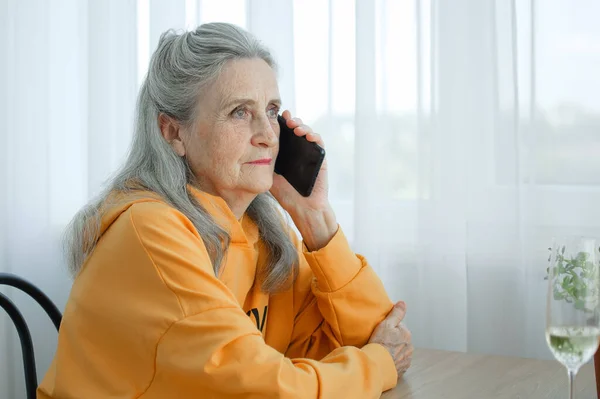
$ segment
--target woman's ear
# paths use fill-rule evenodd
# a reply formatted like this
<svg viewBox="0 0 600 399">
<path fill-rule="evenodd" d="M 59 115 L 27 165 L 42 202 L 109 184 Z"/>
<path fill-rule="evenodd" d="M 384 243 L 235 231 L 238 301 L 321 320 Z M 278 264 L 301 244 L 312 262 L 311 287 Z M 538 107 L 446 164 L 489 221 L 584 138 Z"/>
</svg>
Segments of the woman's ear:
<svg viewBox="0 0 600 399">
<path fill-rule="evenodd" d="M 158 119 L 159 126 L 162 134 L 164 138 L 171 146 L 177 155 L 181 157 L 185 156 L 185 147 L 180 135 L 181 131 L 179 122 L 170 117 L 164 113 L 160 113 Z"/>
</svg>

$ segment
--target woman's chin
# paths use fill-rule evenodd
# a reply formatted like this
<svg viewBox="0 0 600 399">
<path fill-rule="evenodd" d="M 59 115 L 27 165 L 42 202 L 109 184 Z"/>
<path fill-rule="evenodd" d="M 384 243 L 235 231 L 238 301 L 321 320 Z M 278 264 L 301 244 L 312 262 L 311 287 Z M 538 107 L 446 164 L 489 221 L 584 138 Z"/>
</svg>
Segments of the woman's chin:
<svg viewBox="0 0 600 399">
<path fill-rule="evenodd" d="M 250 184 L 248 188 L 247 186 L 247 191 L 251 192 L 256 194 L 256 195 L 268 192 L 271 188 L 273 184 L 273 179 L 271 178 L 263 178 L 265 179 L 256 180 Z"/>
</svg>

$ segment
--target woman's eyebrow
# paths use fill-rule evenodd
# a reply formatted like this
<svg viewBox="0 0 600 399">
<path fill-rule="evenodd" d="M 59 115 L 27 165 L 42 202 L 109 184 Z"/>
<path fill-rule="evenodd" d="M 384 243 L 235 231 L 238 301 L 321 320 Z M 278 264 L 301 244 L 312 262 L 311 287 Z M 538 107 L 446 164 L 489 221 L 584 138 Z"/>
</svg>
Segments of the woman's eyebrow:
<svg viewBox="0 0 600 399">
<path fill-rule="evenodd" d="M 226 109 L 231 108 L 235 105 L 239 105 L 243 104 L 254 105 L 257 103 L 254 99 L 246 98 L 232 98 L 234 99 L 230 99 L 221 107 Z M 268 104 L 275 104 L 279 106 L 281 105 L 281 99 L 277 97 L 270 100 Z"/>
</svg>

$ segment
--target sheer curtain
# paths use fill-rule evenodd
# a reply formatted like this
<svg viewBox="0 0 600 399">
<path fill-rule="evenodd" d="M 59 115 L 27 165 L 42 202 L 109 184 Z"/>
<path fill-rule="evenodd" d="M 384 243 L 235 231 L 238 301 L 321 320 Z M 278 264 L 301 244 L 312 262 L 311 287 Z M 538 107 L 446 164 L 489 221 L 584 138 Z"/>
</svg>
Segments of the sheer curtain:
<svg viewBox="0 0 600 399">
<path fill-rule="evenodd" d="M 280 87 L 285 106 L 324 136 L 330 164 L 331 198 L 339 220 L 357 252 L 364 253 L 381 276 L 392 298 L 408 302 L 407 322 L 419 347 L 539 357 L 549 357 L 543 337 L 546 253 L 552 235 L 577 233 L 600 236 L 600 95 L 600 29 L 593 18 L 600 13 L 600 5 L 592 0 L 580 1 L 578 9 L 568 0 L 456 0 L 451 2 L 438 0 L 265 0 L 62 0 L 50 3 L 42 0 L 0 0 L 0 188 L 0 271 L 11 271 L 35 282 L 63 308 L 71 285 L 59 252 L 60 233 L 75 211 L 94 193 L 123 159 L 131 139 L 132 115 L 136 92 L 160 33 L 169 28 L 180 29 L 211 21 L 230 21 L 253 31 L 272 49 L 280 65 Z M 12 323 L 0 316 L 0 397 L 22 397 L 21 357 Z M 18 293 L 2 289 L 14 299 L 32 324 L 40 378 L 48 367 L 57 340 L 53 328 L 36 306 Z"/>
</svg>

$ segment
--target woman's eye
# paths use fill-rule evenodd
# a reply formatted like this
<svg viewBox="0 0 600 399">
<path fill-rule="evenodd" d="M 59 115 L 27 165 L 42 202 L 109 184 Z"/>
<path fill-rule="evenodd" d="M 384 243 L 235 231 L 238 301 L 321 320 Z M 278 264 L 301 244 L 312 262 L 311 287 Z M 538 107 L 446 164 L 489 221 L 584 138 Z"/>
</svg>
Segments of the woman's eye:
<svg viewBox="0 0 600 399">
<path fill-rule="evenodd" d="M 247 113 L 245 108 L 239 108 L 233 111 L 233 116 L 240 119 L 244 119 L 245 118 Z"/>
<path fill-rule="evenodd" d="M 271 108 L 267 110 L 268 117 L 273 118 L 277 118 L 278 114 L 278 108 L 274 107 L 275 108 Z"/>
</svg>

